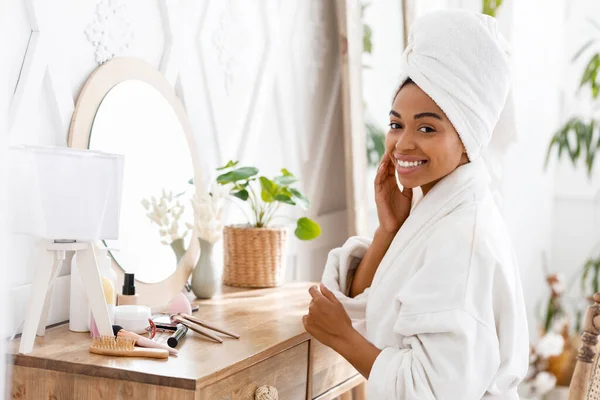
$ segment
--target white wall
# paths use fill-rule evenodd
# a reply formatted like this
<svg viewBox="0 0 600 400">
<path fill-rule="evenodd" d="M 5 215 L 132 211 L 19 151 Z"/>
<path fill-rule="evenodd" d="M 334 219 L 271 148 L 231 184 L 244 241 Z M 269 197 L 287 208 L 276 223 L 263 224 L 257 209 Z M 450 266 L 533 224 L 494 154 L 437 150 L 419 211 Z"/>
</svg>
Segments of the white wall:
<svg viewBox="0 0 600 400">
<path fill-rule="evenodd" d="M 123 31 L 129 45 L 118 49 L 117 55 L 139 57 L 161 69 L 185 103 L 199 146 L 199 152 L 207 168 L 212 170 L 229 159 L 240 159 L 242 163 L 252 163 L 270 175 L 284 166 L 301 177 L 305 191 L 314 204 L 309 215 L 322 224 L 323 236 L 312 243 L 298 243 L 292 239 L 291 251 L 298 256 L 290 258 L 288 278 L 319 279 L 327 250 L 342 243 L 346 236 L 344 183 L 343 144 L 335 9 L 333 1 L 220 0 L 202 1 L 162 0 L 127 0 L 116 24 L 110 25 L 110 35 Z M 0 50 L 4 69 L 0 76 L 0 116 L 8 116 L 11 123 L 8 139 L 11 144 L 66 145 L 69 120 L 82 85 L 97 65 L 93 45 L 86 39 L 85 30 L 96 18 L 96 0 L 6 0 L 4 38 L 11 38 Z M 15 298 L 14 315 L 23 313 L 35 267 L 52 265 L 52 255 L 46 252 L 42 240 L 11 234 L 10 241 L 11 295 Z M 58 279 L 49 319 L 50 323 L 68 319 L 68 276 Z"/>
<path fill-rule="evenodd" d="M 514 0 L 505 0 L 503 7 L 511 7 L 514 84 L 518 140 L 506 157 L 503 191 L 504 200 L 503 211 L 512 238 L 519 263 L 530 325 L 530 335 L 534 337 L 537 320 L 535 314 L 535 306 L 547 295 L 542 266 L 544 252 L 550 257 L 552 224 L 552 197 L 554 182 L 552 171 L 547 172 L 543 169 L 547 145 L 559 122 L 560 109 L 559 92 L 562 70 L 564 25 L 563 20 L 564 0 L 534 0 L 525 2 Z"/>
<path fill-rule="evenodd" d="M 7 226 L 6 222 L 7 216 L 6 192 L 7 180 L 7 171 L 8 165 L 6 161 L 7 156 L 6 147 L 7 132 L 6 127 L 6 119 L 7 102 L 5 97 L 0 97 L 0 320 L 7 321 L 9 308 L 7 290 L 8 266 L 6 254 L 7 248 Z M 6 386 L 7 366 L 7 362 L 0 362 L 0 400 L 6 397 L 7 384 Z M 0 2 L 0 38 L 7 38 L 3 29 L 6 25 L 6 8 L 4 2 Z M 6 340 L 0 340 L 0 356 L 4 360 L 6 349 Z M 4 323 L 0 329 L 0 338 L 6 337 L 7 331 L 7 326 Z M 3 75 L 3 67 L 4 63 L 0 63 L 0 76 Z M 0 80 L 0 85 L 4 82 Z"/>
<path fill-rule="evenodd" d="M 363 69 L 363 97 L 367 112 L 366 116 L 368 120 L 377 125 L 383 132 L 387 132 L 389 121 L 388 115 L 397 86 L 400 73 L 401 58 L 404 48 L 403 39 L 402 16 L 401 2 L 397 0 L 379 0 L 370 3 L 364 14 L 364 22 L 372 28 L 373 32 L 372 40 L 373 44 L 372 53 L 363 55 L 363 64 L 370 67 Z M 369 167 L 366 176 L 367 181 L 366 188 L 368 192 L 367 201 L 367 223 L 368 231 L 372 234 L 378 226 L 377 214 L 375 206 L 373 182 L 377 168 Z"/>
<path fill-rule="evenodd" d="M 7 203 L 6 199 L 7 175 L 8 165 L 6 161 L 7 157 L 6 145 L 7 139 L 7 128 L 6 124 L 7 120 L 8 100 L 5 95 L 0 98 L 0 320 L 5 321 L 9 320 L 8 287 L 8 273 L 9 269 L 6 253 L 8 248 L 7 243 Z M 0 39 L 0 56 L 4 60 L 2 49 L 8 38 L 4 29 L 7 25 L 6 17 L 7 13 L 5 2 L 0 1 Z M 7 362 L 0 362 L 0 399 L 7 397 L 6 393 L 7 389 Z M 6 324 L 2 324 L 0 328 L 0 356 L 4 360 L 6 349 L 6 341 L 2 340 L 7 336 L 9 328 Z M 5 75 L 4 68 L 6 64 L 0 62 L 0 87 L 4 87 L 5 81 L 1 78 Z"/>
<path fill-rule="evenodd" d="M 552 268 L 563 273 L 575 282 L 573 288 L 577 294 L 582 265 L 591 256 L 600 257 L 600 182 L 600 164 L 597 154 L 592 179 L 588 178 L 585 165 L 581 163 L 574 168 L 565 156 L 560 163 L 556 162 L 556 153 L 553 153 L 552 162 L 555 167 L 555 179 L 552 245 Z M 592 54 L 600 52 L 600 42 L 595 43 L 576 63 L 571 63 L 570 59 L 585 42 L 592 38 L 600 39 L 600 29 L 594 28 L 590 19 L 600 26 L 600 3 L 592 0 L 580 0 L 575 2 L 568 2 L 565 13 L 566 29 L 564 33 L 565 49 L 562 62 L 564 70 L 561 83 L 563 102 L 560 118 L 562 123 L 573 115 L 588 117 L 594 115 L 597 120 L 600 116 L 597 111 L 593 113 L 590 105 L 591 94 L 585 90 L 576 96 L 578 86 L 584 69 Z"/>
</svg>

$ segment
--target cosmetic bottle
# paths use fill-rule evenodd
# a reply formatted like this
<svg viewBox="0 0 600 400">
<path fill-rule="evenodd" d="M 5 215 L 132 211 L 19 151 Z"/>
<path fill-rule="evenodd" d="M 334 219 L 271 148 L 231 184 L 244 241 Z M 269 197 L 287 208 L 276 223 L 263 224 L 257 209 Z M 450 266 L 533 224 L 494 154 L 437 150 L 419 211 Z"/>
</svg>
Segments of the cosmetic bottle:
<svg viewBox="0 0 600 400">
<path fill-rule="evenodd" d="M 139 296 L 136 294 L 135 285 L 135 279 L 133 273 L 124 273 L 124 281 L 122 289 L 122 293 L 118 297 L 117 303 L 120 307 L 120 305 L 137 305 Z"/>
<path fill-rule="evenodd" d="M 115 294 L 114 287 L 110 279 L 104 276 L 101 276 L 101 281 L 106 304 L 109 316 L 110 323 L 114 325 L 115 313 Z M 90 331 L 91 337 L 95 337 L 99 336 L 98 329 L 94 318 L 91 312 L 90 319 Z"/>
<path fill-rule="evenodd" d="M 89 325 L 90 319 L 90 309 L 86 293 L 84 289 L 79 270 L 77 266 L 77 254 L 74 254 L 72 260 L 71 265 L 70 288 L 69 324 L 69 330 L 76 332 L 87 332 L 91 329 Z"/>
<path fill-rule="evenodd" d="M 100 275 L 107 278 L 111 281 L 113 286 L 113 290 L 118 287 L 118 278 L 116 273 L 112 267 L 112 258 L 109 254 L 109 251 L 114 249 L 103 247 L 96 247 L 96 251 L 97 259 L 99 270 Z M 116 290 L 115 293 L 115 301 L 111 302 L 114 304 L 116 300 Z"/>
</svg>

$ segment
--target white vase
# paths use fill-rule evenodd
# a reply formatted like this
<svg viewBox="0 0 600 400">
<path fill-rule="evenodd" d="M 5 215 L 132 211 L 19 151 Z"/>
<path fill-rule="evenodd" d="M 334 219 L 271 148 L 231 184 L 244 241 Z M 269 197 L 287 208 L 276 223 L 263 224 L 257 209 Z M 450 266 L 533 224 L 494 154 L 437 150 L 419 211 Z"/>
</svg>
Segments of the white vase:
<svg viewBox="0 0 600 400">
<path fill-rule="evenodd" d="M 200 244 L 200 256 L 196 265 L 192 273 L 191 287 L 193 292 L 197 298 L 211 298 L 218 291 L 221 281 L 222 261 L 215 250 L 215 244 L 209 242 L 202 239 L 198 239 Z"/>
<path fill-rule="evenodd" d="M 179 266 L 179 264 L 184 256 L 185 256 L 186 252 L 185 246 L 183 238 L 179 238 L 179 239 L 174 240 L 170 245 L 175 255 L 176 259 L 176 266 Z"/>
</svg>

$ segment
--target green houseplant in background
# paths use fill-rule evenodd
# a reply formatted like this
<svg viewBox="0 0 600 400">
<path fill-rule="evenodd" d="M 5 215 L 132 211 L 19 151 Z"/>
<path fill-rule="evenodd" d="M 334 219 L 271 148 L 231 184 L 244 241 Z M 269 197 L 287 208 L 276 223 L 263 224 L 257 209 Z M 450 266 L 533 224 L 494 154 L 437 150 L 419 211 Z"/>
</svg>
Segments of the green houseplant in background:
<svg viewBox="0 0 600 400">
<path fill-rule="evenodd" d="M 238 167 L 238 161 L 229 161 L 226 166 L 216 169 L 221 173 L 216 179 L 218 184 L 227 187 L 231 196 L 247 205 L 243 211 L 247 219 L 247 224 L 239 226 L 226 226 L 223 231 L 224 247 L 224 271 L 223 280 L 225 284 L 242 287 L 268 287 L 277 286 L 283 283 L 283 275 L 285 271 L 287 231 L 285 227 L 273 225 L 275 218 L 284 218 L 277 214 L 283 206 L 298 206 L 305 210 L 309 209 L 309 199 L 294 186 L 299 180 L 286 169 L 281 169 L 281 174 L 271 179 L 259 175 L 259 170 L 254 167 Z M 301 240 L 312 240 L 321 235 L 320 226 L 314 221 L 306 217 L 296 218 L 295 236 Z"/>
<path fill-rule="evenodd" d="M 482 7 L 482 13 L 494 17 L 496 17 L 496 13 L 502 4 L 503 0 L 483 0 Z"/>
<path fill-rule="evenodd" d="M 551 156 L 555 151 L 559 162 L 565 155 L 575 168 L 583 160 L 589 179 L 592 175 L 595 157 L 600 149 L 600 121 L 593 118 L 575 115 L 567 120 L 554 134 L 549 144 L 545 164 L 546 168 Z M 569 314 L 563 305 L 559 308 L 553 307 L 552 298 L 548 304 L 545 321 L 546 333 L 551 325 L 555 325 L 562 320 L 564 328 L 561 333 L 564 339 L 564 349 L 560 355 L 550 359 L 547 365 L 548 370 L 557 377 L 557 384 L 565 386 L 569 384 L 574 369 L 581 328 L 581 322 L 584 310 L 580 308 L 582 303 L 577 301 L 574 312 L 575 316 L 574 330 L 570 329 L 568 322 Z M 600 54 L 594 51 L 589 58 L 579 83 L 579 95 L 582 89 L 591 95 L 592 105 L 597 106 L 600 93 L 600 85 L 597 80 L 600 67 Z M 585 262 L 582 268 L 580 278 L 582 296 L 591 300 L 591 296 L 600 289 L 600 257 L 596 258 L 592 257 Z M 585 43 L 575 54 L 571 60 L 572 64 L 585 54 L 589 54 L 592 47 L 599 39 L 593 38 Z M 600 32 L 600 27 L 592 19 L 587 20 Z"/>
<path fill-rule="evenodd" d="M 368 117 L 367 106 L 368 105 L 364 104 L 365 116 L 365 127 L 367 151 L 367 165 L 371 167 L 377 167 L 385 152 L 385 131 L 382 129 Z M 372 54 L 373 48 L 373 43 L 372 39 L 373 31 L 370 25 L 363 22 L 363 54 Z M 364 13 L 371 3 L 365 3 L 361 5 L 361 20 L 364 20 Z M 370 69 L 369 65 L 363 63 L 363 69 Z"/>
<path fill-rule="evenodd" d="M 574 168 L 583 159 L 589 179 L 592 175 L 595 158 L 600 149 L 600 121 L 593 118 L 585 118 L 581 116 L 572 116 L 553 136 L 549 145 L 546 160 L 546 167 L 554 149 L 556 149 L 558 161 L 564 155 L 568 156 Z M 576 53 L 570 62 L 575 62 L 587 53 L 589 58 L 580 80 L 579 89 L 588 89 L 591 96 L 590 100 L 596 109 L 600 104 L 598 100 L 600 93 L 600 82 L 598 81 L 600 72 L 600 53 L 596 51 L 590 53 L 590 49 L 600 40 L 600 36 L 589 39 Z M 589 298 L 596 292 L 600 291 L 600 255 L 596 258 L 592 257 L 586 261 L 583 267 L 581 278 L 581 287 L 583 294 Z M 600 25 L 590 18 L 586 19 L 600 34 Z"/>
<path fill-rule="evenodd" d="M 600 121 L 589 118 L 584 118 L 580 116 L 573 116 L 555 133 L 551 140 L 548 150 L 546 161 L 546 166 L 548 162 L 553 149 L 557 148 L 557 156 L 559 161 L 565 153 L 569 158 L 574 167 L 581 158 L 583 160 L 587 168 L 588 177 L 591 177 L 596 154 L 600 151 Z M 600 94 L 600 82 L 598 81 L 600 69 L 600 53 L 594 51 L 590 56 L 587 64 L 580 80 L 579 89 L 588 88 L 591 94 L 591 100 L 596 107 L 598 106 L 598 97 Z M 576 52 L 571 61 L 575 62 L 587 52 L 593 45 L 597 43 L 600 37 L 590 39 Z M 600 26 L 594 21 L 588 18 L 588 22 L 600 32 Z"/>
</svg>

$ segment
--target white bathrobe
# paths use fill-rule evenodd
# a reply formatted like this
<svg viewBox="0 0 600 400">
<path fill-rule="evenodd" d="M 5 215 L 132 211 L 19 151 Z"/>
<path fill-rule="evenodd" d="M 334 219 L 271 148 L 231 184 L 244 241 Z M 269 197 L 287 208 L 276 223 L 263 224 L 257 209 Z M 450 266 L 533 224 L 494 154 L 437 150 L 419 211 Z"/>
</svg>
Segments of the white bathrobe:
<svg viewBox="0 0 600 400">
<path fill-rule="evenodd" d="M 460 167 L 433 187 L 414 208 L 396 236 L 377 270 L 370 288 L 354 299 L 347 296 L 352 275 L 370 244 L 370 239 L 355 237 L 330 253 L 323 277 L 323 283 L 334 292 L 349 314 L 356 329 L 382 351 L 373 365 L 367 385 L 369 400 L 399 399 L 518 399 L 516 387 L 526 374 L 529 354 L 527 322 L 518 267 L 506 227 L 488 188 L 489 176 L 480 159 Z"/>
</svg>

